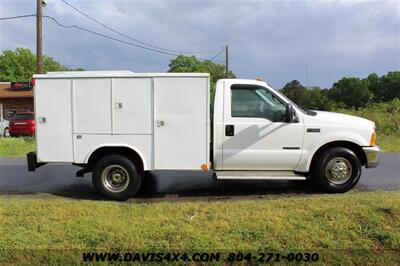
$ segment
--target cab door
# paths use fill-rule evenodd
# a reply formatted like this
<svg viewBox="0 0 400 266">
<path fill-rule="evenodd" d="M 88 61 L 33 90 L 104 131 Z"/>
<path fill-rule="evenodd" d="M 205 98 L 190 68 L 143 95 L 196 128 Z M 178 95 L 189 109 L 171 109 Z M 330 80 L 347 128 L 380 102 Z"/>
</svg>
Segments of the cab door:
<svg viewBox="0 0 400 266">
<path fill-rule="evenodd" d="M 286 107 L 286 103 L 274 92 L 268 87 L 257 84 L 238 84 L 231 81 L 226 81 L 224 89 L 224 131 L 222 145 L 223 150 L 222 159 L 223 170 L 293 170 L 298 163 L 301 155 L 304 130 L 302 122 L 288 123 L 284 122 L 284 114 Z M 301 116 L 297 115 L 299 119 L 296 120 L 301 120 Z"/>
</svg>

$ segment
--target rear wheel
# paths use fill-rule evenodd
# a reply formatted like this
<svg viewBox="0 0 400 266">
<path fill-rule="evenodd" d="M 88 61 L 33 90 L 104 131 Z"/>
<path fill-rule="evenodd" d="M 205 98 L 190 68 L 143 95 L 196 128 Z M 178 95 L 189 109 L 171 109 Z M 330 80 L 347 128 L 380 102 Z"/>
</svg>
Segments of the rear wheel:
<svg viewBox="0 0 400 266">
<path fill-rule="evenodd" d="M 125 200 L 135 195 L 141 186 L 141 178 L 137 168 L 131 160 L 123 156 L 115 154 L 116 155 L 109 155 L 105 156 L 98 161 L 93 170 L 92 180 L 95 188 L 103 197 L 114 200 Z"/>
<path fill-rule="evenodd" d="M 349 149 L 341 147 L 329 149 L 323 152 L 317 160 L 312 171 L 311 180 L 315 185 L 324 191 L 331 193 L 340 193 L 345 192 L 353 188 L 358 182 L 361 175 L 361 164 L 357 156 Z"/>
</svg>

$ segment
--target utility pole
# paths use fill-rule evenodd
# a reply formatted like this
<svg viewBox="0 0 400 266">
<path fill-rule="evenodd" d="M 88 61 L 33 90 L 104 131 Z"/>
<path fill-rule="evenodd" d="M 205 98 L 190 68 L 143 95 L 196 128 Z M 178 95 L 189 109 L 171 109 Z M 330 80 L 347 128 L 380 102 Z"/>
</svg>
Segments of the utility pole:
<svg viewBox="0 0 400 266">
<path fill-rule="evenodd" d="M 228 78 L 229 69 L 228 60 L 228 45 L 226 45 L 225 50 L 226 56 L 225 60 L 226 72 L 226 78 Z"/>
<path fill-rule="evenodd" d="M 37 0 L 37 24 L 36 22 L 37 30 L 37 49 L 36 53 L 37 59 L 37 65 L 36 73 L 39 74 L 43 73 L 43 69 L 42 52 L 42 0 Z"/>
<path fill-rule="evenodd" d="M 307 63 L 305 67 L 306 73 L 306 82 L 307 86 L 306 84 L 308 90 L 309 88 L 309 84 L 308 69 L 308 65 Z"/>
</svg>

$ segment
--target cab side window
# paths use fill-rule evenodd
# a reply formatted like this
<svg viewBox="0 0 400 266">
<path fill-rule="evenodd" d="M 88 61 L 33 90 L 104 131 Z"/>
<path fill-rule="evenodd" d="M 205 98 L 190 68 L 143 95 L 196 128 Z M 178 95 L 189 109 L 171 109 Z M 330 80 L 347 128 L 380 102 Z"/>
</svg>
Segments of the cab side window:
<svg viewBox="0 0 400 266">
<path fill-rule="evenodd" d="M 273 94 L 264 88 L 259 86 L 239 85 L 233 85 L 231 88 L 231 117 L 250 117 L 265 118 L 272 121 L 277 122 L 281 122 L 284 118 L 285 108 L 285 104 Z"/>
</svg>

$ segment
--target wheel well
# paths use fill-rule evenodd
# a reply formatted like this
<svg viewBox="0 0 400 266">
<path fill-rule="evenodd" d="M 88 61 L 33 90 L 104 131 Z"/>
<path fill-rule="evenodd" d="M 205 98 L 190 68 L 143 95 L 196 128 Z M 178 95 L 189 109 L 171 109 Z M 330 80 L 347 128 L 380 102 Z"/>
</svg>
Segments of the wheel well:
<svg viewBox="0 0 400 266">
<path fill-rule="evenodd" d="M 131 160 L 133 162 L 140 172 L 140 174 L 143 174 L 144 170 L 144 165 L 142 160 L 138 153 L 132 149 L 127 147 L 122 147 L 116 146 L 118 147 L 102 147 L 96 150 L 91 154 L 85 167 L 88 171 L 92 171 L 93 168 L 98 160 L 104 156 L 112 154 L 116 154 L 124 156 Z"/>
<path fill-rule="evenodd" d="M 362 151 L 362 147 L 352 142 L 344 141 L 335 141 L 326 144 L 322 146 L 314 153 L 310 166 L 310 171 L 312 170 L 315 164 L 317 159 L 322 153 L 328 149 L 336 147 L 343 147 L 352 150 L 360 161 L 361 165 L 366 165 L 366 160 L 367 162 L 366 156 L 363 150 Z"/>
</svg>

